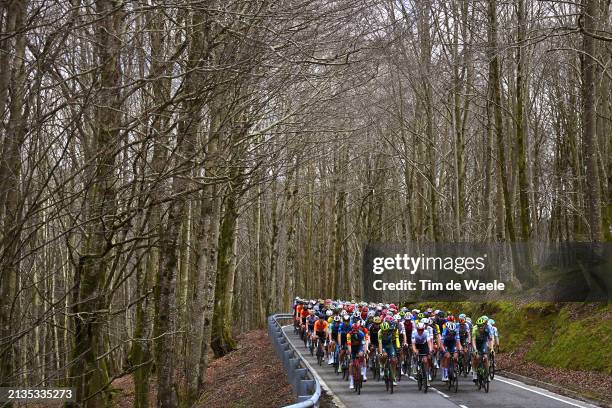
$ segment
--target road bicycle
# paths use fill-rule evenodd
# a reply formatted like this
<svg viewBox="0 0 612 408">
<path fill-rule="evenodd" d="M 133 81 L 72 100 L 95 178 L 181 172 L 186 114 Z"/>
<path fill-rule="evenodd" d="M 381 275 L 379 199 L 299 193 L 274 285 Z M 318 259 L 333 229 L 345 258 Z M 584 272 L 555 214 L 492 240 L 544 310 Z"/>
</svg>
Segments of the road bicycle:
<svg viewBox="0 0 612 408">
<path fill-rule="evenodd" d="M 390 360 L 392 359 L 388 356 L 387 356 L 383 370 L 383 377 L 385 384 L 386 390 L 392 394 L 393 394 L 394 390 L 393 377 L 392 379 L 391 365 Z"/>
<path fill-rule="evenodd" d="M 453 390 L 456 394 L 458 390 L 459 378 L 459 370 L 458 365 L 455 360 L 452 354 L 451 355 L 448 370 L 448 387 L 449 391 Z"/>
<path fill-rule="evenodd" d="M 416 373 L 416 378 L 419 391 L 423 390 L 426 394 L 428 389 L 429 384 L 427 376 L 427 370 L 424 365 L 423 358 L 427 355 L 423 354 L 419 354 L 417 358 Z"/>
<path fill-rule="evenodd" d="M 470 371 L 471 369 L 471 354 L 469 350 L 469 345 L 465 346 L 463 346 L 464 351 L 459 353 L 458 364 L 458 370 L 465 378 Z"/>
<path fill-rule="evenodd" d="M 325 355 L 325 353 L 324 349 L 325 345 L 321 340 L 322 339 L 318 338 L 316 340 L 317 345 L 316 350 L 317 362 L 319 366 L 321 366 Z"/>
<path fill-rule="evenodd" d="M 439 362 L 439 354 L 438 349 L 431 354 L 431 373 L 432 379 L 436 378 L 437 372 L 438 372 Z"/>
<path fill-rule="evenodd" d="M 371 353 L 370 355 L 369 362 L 370 367 L 372 371 L 372 376 L 376 381 L 380 381 L 381 376 L 380 373 L 380 362 L 378 353 L 376 349 L 374 349 Z"/>
<path fill-rule="evenodd" d="M 311 336 L 309 334 L 309 341 L 308 348 L 310 352 L 311 356 L 314 356 L 314 352 L 315 348 L 314 346 L 314 342 Z"/>
<path fill-rule="evenodd" d="M 496 354 L 494 350 L 492 349 L 491 348 L 489 355 L 489 372 L 490 380 L 493 380 L 495 375 L 496 368 L 495 355 Z"/>
<path fill-rule="evenodd" d="M 405 375 L 409 377 L 411 374 L 413 360 L 412 351 L 409 345 L 405 347 L 404 348 L 404 353 L 403 357 L 402 366 Z"/>
<path fill-rule="evenodd" d="M 341 366 L 342 376 L 343 380 L 348 380 L 349 376 L 350 357 L 348 351 L 345 351 L 344 356 L 341 362 Z"/>
<path fill-rule="evenodd" d="M 298 318 L 294 318 L 294 334 L 297 335 L 300 333 L 300 322 Z"/>
<path fill-rule="evenodd" d="M 353 360 L 351 364 L 352 368 L 352 375 L 354 388 L 358 395 L 360 395 L 363 382 L 363 379 L 361 373 L 361 358 L 358 357 L 354 359 Z"/>
<path fill-rule="evenodd" d="M 477 386 L 479 391 L 484 387 L 485 393 L 489 393 L 489 381 L 490 383 L 488 368 L 484 363 L 484 357 L 485 356 L 481 355 L 479 363 L 476 369 L 477 377 Z"/>
</svg>

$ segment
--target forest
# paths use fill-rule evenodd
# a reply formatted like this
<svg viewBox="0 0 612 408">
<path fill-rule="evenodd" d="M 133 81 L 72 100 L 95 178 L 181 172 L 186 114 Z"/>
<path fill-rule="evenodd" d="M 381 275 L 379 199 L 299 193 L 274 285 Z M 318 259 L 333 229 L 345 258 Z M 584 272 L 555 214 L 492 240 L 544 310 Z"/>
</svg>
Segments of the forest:
<svg viewBox="0 0 612 408">
<path fill-rule="evenodd" d="M 383 242 L 612 242 L 612 21 L 610 0 L 553 1 L 535 0 L 233 0 L 227 1 L 1 0 L 0 11 L 0 386 L 74 387 L 78 407 L 113 407 L 111 382 L 132 374 L 136 388 L 135 407 L 190 407 L 202 393 L 209 361 L 234 349 L 238 332 L 264 327 L 268 314 L 289 310 L 294 297 L 359 299 L 363 294 L 361 274 L 364 245 Z M 147 400 L 152 382 L 157 386 L 157 401 Z"/>
</svg>

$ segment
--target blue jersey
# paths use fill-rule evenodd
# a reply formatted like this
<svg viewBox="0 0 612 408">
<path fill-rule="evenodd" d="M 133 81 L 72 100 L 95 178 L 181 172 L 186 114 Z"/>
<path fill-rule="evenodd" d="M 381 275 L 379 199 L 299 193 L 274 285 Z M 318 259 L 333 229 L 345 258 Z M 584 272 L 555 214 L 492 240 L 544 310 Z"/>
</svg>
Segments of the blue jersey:
<svg viewBox="0 0 612 408">
<path fill-rule="evenodd" d="M 461 340 L 460 339 L 459 333 L 456 329 L 453 334 L 447 327 L 445 327 L 442 332 L 442 339 L 443 343 L 446 348 L 454 348 L 456 344 L 456 342 Z"/>
</svg>

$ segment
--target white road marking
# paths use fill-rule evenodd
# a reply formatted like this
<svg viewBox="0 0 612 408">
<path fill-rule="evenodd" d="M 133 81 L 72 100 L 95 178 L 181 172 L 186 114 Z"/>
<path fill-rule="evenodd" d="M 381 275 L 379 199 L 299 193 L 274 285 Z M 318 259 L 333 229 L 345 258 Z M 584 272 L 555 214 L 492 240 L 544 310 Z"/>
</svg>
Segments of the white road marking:
<svg viewBox="0 0 612 408">
<path fill-rule="evenodd" d="M 495 380 L 517 387 L 537 394 L 559 401 L 577 407 L 584 408 L 588 406 L 586 405 L 582 405 L 569 401 L 565 399 L 559 398 L 544 392 L 539 391 L 529 387 L 518 384 L 516 382 L 507 380 L 496 376 Z M 593 405 L 588 405 L 589 406 Z"/>
<path fill-rule="evenodd" d="M 465 405 L 460 404 L 459 407 L 464 408 L 469 408 Z"/>
<path fill-rule="evenodd" d="M 449 398 L 449 396 L 435 388 L 432 387 L 432 389 L 436 391 L 439 394 L 446 398 Z"/>
</svg>

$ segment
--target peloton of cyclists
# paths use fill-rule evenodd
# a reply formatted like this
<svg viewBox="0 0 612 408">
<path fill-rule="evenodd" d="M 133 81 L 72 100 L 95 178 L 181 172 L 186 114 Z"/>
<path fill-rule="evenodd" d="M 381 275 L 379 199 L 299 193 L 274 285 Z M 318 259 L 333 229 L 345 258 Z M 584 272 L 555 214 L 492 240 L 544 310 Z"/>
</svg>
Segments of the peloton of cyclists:
<svg viewBox="0 0 612 408">
<path fill-rule="evenodd" d="M 441 361 L 441 381 L 448 381 L 448 369 L 451 357 L 456 364 L 461 353 L 464 362 L 471 359 L 471 369 L 474 381 L 476 377 L 475 369 L 482 358 L 485 365 L 488 364 L 489 351 L 499 346 L 499 331 L 495 321 L 486 316 L 479 317 L 474 325 L 465 313 L 454 314 L 449 311 L 400 307 L 393 304 L 373 303 L 324 299 L 303 299 L 296 297 L 293 306 L 293 314 L 296 329 L 301 328 L 311 340 L 327 343 L 328 365 L 338 363 L 338 372 L 342 372 L 341 363 L 346 353 L 350 353 L 351 364 L 356 358 L 360 358 L 363 382 L 367 381 L 367 366 L 373 367 L 378 354 L 381 374 L 388 359 L 392 382 L 397 386 L 397 376 L 398 360 L 403 363 L 407 357 L 412 364 L 412 373 L 403 372 L 404 364 L 399 364 L 403 375 L 415 374 L 417 356 L 422 358 L 429 382 L 434 365 Z M 349 374 L 349 386 L 353 389 L 353 376 Z"/>
</svg>

